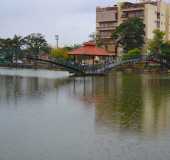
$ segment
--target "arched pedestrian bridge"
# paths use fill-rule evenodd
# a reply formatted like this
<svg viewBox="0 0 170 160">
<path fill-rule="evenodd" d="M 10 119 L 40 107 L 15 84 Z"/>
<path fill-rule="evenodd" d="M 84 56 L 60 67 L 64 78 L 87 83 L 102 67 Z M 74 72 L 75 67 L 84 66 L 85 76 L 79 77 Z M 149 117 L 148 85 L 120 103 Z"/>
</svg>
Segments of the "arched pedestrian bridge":
<svg viewBox="0 0 170 160">
<path fill-rule="evenodd" d="M 72 61 L 67 61 L 62 59 L 58 59 L 52 58 L 48 60 L 40 58 L 30 57 L 32 56 L 30 56 L 24 57 L 30 60 L 31 60 L 39 62 L 44 62 L 56 65 L 61 67 L 65 70 L 69 72 L 73 73 L 77 75 L 102 75 L 106 74 L 111 70 L 124 64 L 132 63 L 134 64 L 139 62 L 143 59 L 141 57 L 133 59 L 121 61 L 113 61 L 108 63 L 102 64 L 98 64 L 92 65 L 94 64 L 88 65 L 84 65 L 76 63 Z"/>
</svg>

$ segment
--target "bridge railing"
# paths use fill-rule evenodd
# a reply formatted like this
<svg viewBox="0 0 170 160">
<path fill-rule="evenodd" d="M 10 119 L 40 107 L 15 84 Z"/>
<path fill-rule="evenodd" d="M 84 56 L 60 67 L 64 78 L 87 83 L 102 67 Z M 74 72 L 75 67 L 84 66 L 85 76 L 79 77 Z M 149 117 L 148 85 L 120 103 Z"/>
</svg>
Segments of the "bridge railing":
<svg viewBox="0 0 170 160">
<path fill-rule="evenodd" d="M 47 62 L 62 66 L 63 67 L 67 69 L 68 70 L 76 72 L 80 72 L 86 74 L 91 74 L 96 73 L 101 74 L 99 73 L 104 73 L 114 68 L 123 64 L 132 63 L 136 63 L 140 61 L 141 61 L 142 57 L 140 57 L 136 58 L 122 61 L 110 61 L 106 63 L 98 64 L 89 64 L 87 65 L 74 62 L 74 61 L 62 59 L 63 58 L 49 58 L 49 60 L 44 60 Z M 34 57 L 28 57 L 35 60 L 42 60 L 43 62 L 43 59 L 39 59 Z"/>
<path fill-rule="evenodd" d="M 161 66 L 166 66 L 164 67 L 170 68 L 170 57 L 164 55 L 158 54 L 153 54 L 148 56 L 146 61 L 148 62 L 151 61 L 159 63 Z"/>
<path fill-rule="evenodd" d="M 84 68 L 81 64 L 77 63 L 73 62 L 75 61 L 61 59 L 54 59 L 52 60 L 59 64 L 61 64 L 65 66 L 70 67 L 81 70 L 85 69 Z"/>
</svg>

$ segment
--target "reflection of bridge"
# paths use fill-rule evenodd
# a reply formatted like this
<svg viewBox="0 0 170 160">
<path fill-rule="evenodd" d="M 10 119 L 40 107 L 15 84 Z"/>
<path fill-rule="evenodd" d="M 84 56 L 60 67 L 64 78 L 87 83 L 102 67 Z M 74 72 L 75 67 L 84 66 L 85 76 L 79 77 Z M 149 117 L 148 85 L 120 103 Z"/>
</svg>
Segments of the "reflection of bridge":
<svg viewBox="0 0 170 160">
<path fill-rule="evenodd" d="M 27 59 L 43 62 L 50 63 L 61 67 L 70 72 L 75 73 L 73 74 L 88 75 L 101 75 L 106 74 L 111 70 L 115 68 L 124 64 L 132 63 L 134 64 L 139 62 L 143 59 L 141 58 L 142 57 L 133 59 L 121 61 L 118 62 L 114 61 L 107 63 L 102 64 L 88 65 L 84 65 L 76 63 L 72 61 L 68 61 L 59 59 L 51 59 L 47 60 L 39 58 L 32 57 L 28 56 Z"/>
</svg>

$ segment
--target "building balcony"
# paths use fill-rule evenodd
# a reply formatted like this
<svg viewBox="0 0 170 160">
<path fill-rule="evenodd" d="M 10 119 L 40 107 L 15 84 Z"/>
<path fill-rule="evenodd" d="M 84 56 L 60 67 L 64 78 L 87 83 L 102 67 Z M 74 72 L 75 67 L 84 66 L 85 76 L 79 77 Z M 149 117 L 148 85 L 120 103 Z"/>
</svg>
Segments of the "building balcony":
<svg viewBox="0 0 170 160">
<path fill-rule="evenodd" d="M 129 7 L 125 8 L 127 7 L 120 9 L 124 12 L 128 12 L 137 11 L 143 11 L 144 9 L 144 7 L 140 7 L 132 8 L 134 7 L 127 8 Z"/>
<path fill-rule="evenodd" d="M 109 40 L 113 38 L 110 36 L 105 35 L 101 35 L 100 38 L 102 40 Z"/>
<path fill-rule="evenodd" d="M 96 26 L 97 30 L 102 31 L 106 31 L 109 30 L 107 31 L 111 30 L 115 30 L 117 26 L 102 27 L 100 26 L 101 27 L 97 27 Z"/>
<path fill-rule="evenodd" d="M 132 15 L 123 15 L 120 17 L 124 20 L 129 19 L 127 18 L 137 17 L 143 19 L 144 19 L 144 14 L 136 14 Z"/>
</svg>

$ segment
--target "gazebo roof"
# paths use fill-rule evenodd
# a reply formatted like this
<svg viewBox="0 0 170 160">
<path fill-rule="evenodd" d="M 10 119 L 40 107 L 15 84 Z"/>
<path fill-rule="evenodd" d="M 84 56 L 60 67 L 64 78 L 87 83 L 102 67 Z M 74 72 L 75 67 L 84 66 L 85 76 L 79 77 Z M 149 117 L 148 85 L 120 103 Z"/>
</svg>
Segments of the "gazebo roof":
<svg viewBox="0 0 170 160">
<path fill-rule="evenodd" d="M 84 43 L 82 47 L 75 49 L 68 53 L 70 55 L 79 55 L 94 56 L 113 56 L 113 54 L 107 52 L 105 49 L 96 47 L 96 44 L 93 42 L 87 42 L 85 43 Z"/>
</svg>

